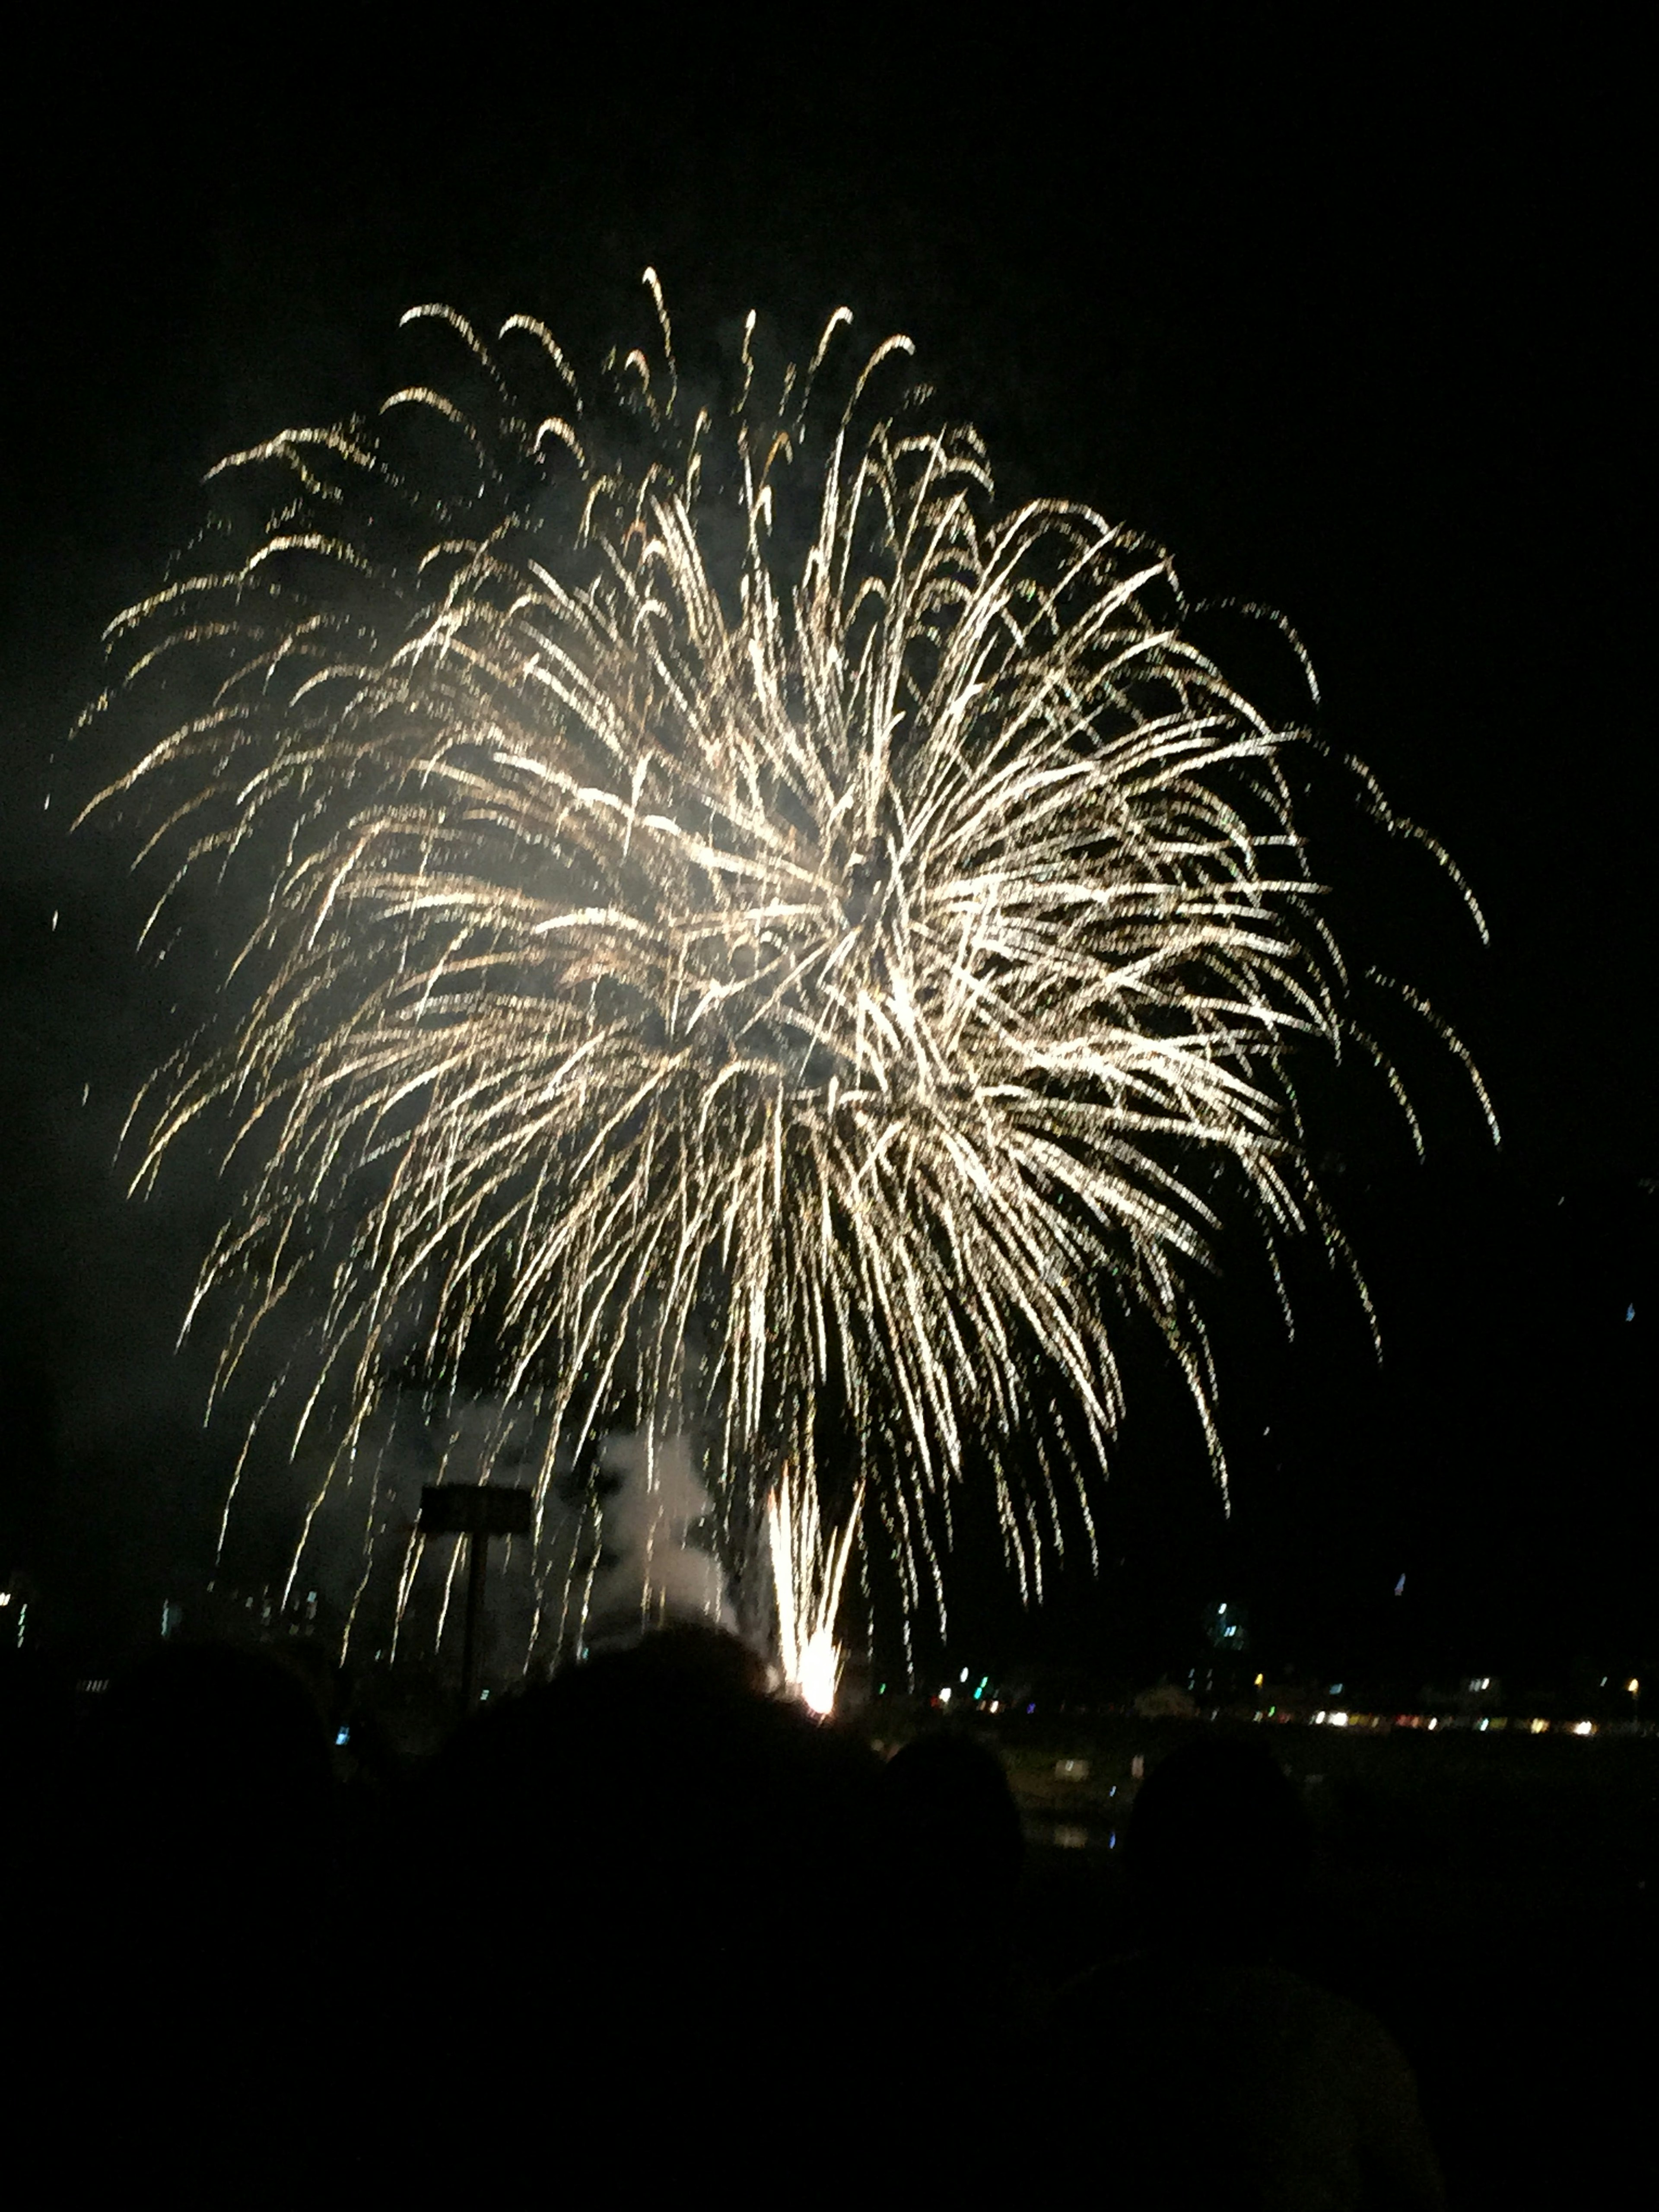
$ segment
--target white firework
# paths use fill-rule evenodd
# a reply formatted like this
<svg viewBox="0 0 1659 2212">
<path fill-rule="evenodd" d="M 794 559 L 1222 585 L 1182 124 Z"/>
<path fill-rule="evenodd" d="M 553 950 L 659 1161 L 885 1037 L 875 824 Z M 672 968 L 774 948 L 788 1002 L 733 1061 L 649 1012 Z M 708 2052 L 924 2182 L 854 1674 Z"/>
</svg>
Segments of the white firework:
<svg viewBox="0 0 1659 2212">
<path fill-rule="evenodd" d="M 1122 1316 L 1150 1311 L 1185 1373 L 1218 1479 L 1226 1475 L 1196 1285 L 1222 1219 L 1242 1215 L 1273 1252 L 1312 1228 L 1343 1251 L 1310 1173 L 1287 1071 L 1351 1036 L 1344 975 L 1293 821 L 1284 757 L 1301 734 L 1273 725 L 1188 641 L 1169 556 L 1085 506 L 1045 499 L 998 519 L 985 449 L 971 428 L 928 422 L 926 392 L 877 404 L 910 347 L 890 338 L 828 406 L 814 398 L 848 315 L 833 317 L 810 365 L 763 404 L 750 343 L 728 416 L 686 405 L 654 277 L 661 346 L 622 362 L 591 411 L 548 331 L 515 315 L 492 349 L 450 308 L 411 310 L 459 343 L 468 404 L 426 384 L 397 392 L 372 421 L 279 434 L 214 472 L 256 515 L 113 626 L 126 680 L 187 685 L 190 707 L 116 789 L 154 789 L 181 875 L 255 886 L 260 919 L 228 958 L 222 1027 L 164 1073 L 147 1099 L 143 1181 L 189 1123 L 227 1111 L 234 1205 L 204 1269 L 201 1294 L 228 1292 L 228 1369 L 292 1305 L 310 1317 L 287 1367 L 295 1422 L 327 1430 L 317 1498 L 357 1498 L 371 1551 L 375 1513 L 359 1448 L 398 1362 L 453 1376 L 483 1346 L 504 1403 L 532 1401 L 539 1420 L 538 1498 L 593 1437 L 620 1425 L 700 1435 L 731 1541 L 750 1543 L 786 1467 L 801 1527 L 828 1484 L 838 1526 L 859 1496 L 896 1559 L 908 1608 L 942 1590 L 951 1492 L 968 1461 L 989 1471 L 1010 1559 L 1028 1590 L 1069 1524 L 1092 1541 L 1089 1487 L 1123 1416 Z M 548 1542 L 539 1572 L 564 1593 L 570 1559 Z"/>
</svg>

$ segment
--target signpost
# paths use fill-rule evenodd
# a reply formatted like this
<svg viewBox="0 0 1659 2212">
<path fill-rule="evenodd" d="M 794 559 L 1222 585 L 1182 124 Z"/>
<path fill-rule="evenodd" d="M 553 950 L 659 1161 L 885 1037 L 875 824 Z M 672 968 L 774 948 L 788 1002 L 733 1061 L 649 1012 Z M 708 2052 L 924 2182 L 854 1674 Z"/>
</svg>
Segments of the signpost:
<svg viewBox="0 0 1659 2212">
<path fill-rule="evenodd" d="M 451 1534 L 465 1538 L 470 1544 L 463 1659 L 463 1711 L 469 1713 L 476 1702 L 488 1541 L 493 1536 L 529 1535 L 533 1528 L 533 1495 L 528 1489 L 504 1486 L 445 1484 L 423 1487 L 418 1527 L 422 1536 Z"/>
</svg>

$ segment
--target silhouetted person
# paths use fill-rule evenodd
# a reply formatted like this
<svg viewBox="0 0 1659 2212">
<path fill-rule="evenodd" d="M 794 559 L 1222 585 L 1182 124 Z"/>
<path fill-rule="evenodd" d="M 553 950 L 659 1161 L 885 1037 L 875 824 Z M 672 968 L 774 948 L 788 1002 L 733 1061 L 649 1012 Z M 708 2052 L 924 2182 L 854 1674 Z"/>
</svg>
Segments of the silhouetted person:
<svg viewBox="0 0 1659 2212">
<path fill-rule="evenodd" d="M 285 1942 L 313 1918 L 325 1877 L 330 1770 L 322 1718 L 303 1684 L 266 1654 L 212 1646 L 167 1645 L 113 1682 L 93 1718 L 80 1758 L 78 1850 L 88 1881 L 79 1907 L 115 1941 L 221 1959 L 243 1946 Z"/>
<path fill-rule="evenodd" d="M 1013 1909 L 1024 1858 L 1019 1815 L 1000 1761 L 993 1750 L 963 1735 L 943 1732 L 915 1738 L 893 1755 L 884 1770 L 882 1802 L 899 1881 L 906 1899 L 900 1953 L 909 1982 L 903 1996 L 919 2034 L 930 2037 L 946 2028 L 956 2039 L 970 2035 L 1000 2042 L 1011 2027 L 1014 1998 Z"/>
<path fill-rule="evenodd" d="M 198 2184 L 252 2160 L 292 2174 L 307 2136 L 307 2038 L 327 2002 L 321 1978 L 331 1967 L 331 1785 L 323 1721 L 307 1689 L 272 1656 L 223 1648 L 167 1645 L 115 1680 L 88 1725 L 64 1796 L 60 1859 L 43 1908 L 46 1931 L 39 2010 L 41 2118 L 58 2128 L 64 2171 L 86 2183 L 158 2179 Z"/>
<path fill-rule="evenodd" d="M 1000 1760 L 993 1748 L 953 1730 L 917 1736 L 892 1756 L 882 1772 L 882 1809 L 893 1908 L 872 1994 L 870 2021 L 884 2039 L 872 2053 L 872 2081 L 889 2099 L 896 2087 L 903 2101 L 884 2109 L 880 2189 L 895 2202 L 994 2201 L 1010 2179 L 1006 2085 L 1021 1999 L 1012 1924 L 1024 1852 L 1020 1820 Z"/>
<path fill-rule="evenodd" d="M 680 1626 L 600 1656 L 501 1703 L 468 1723 L 425 1778 L 398 1849 L 402 1875 L 380 1891 L 380 1983 L 390 2001 L 371 2045 L 384 2056 L 375 2106 L 405 2114 L 410 2179 L 537 2182 L 590 2172 L 626 2189 L 688 2185 L 696 2173 L 743 2173 L 769 2142 L 787 2152 L 791 2179 L 821 2134 L 833 2155 L 833 2105 L 862 2074 L 881 2006 L 875 1759 L 859 1746 L 768 1694 L 750 1653 L 714 1632 Z"/>
<path fill-rule="evenodd" d="M 1126 1848 L 1132 1891 L 1147 1939 L 1144 1948 L 1086 1977 L 1056 2000 L 1039 2053 L 1039 2094 L 1059 2124 L 1084 2128 L 1100 2150 L 1103 2176 L 1130 2201 L 1178 2206 L 1218 2203 L 1250 2212 L 1437 2212 L 1444 2197 L 1409 2066 L 1380 2022 L 1288 1970 L 1274 1956 L 1285 1918 L 1308 1868 L 1311 1844 L 1304 1812 L 1289 1781 L 1261 1745 L 1206 1739 L 1176 1753 L 1147 1778 L 1131 1817 Z"/>
</svg>

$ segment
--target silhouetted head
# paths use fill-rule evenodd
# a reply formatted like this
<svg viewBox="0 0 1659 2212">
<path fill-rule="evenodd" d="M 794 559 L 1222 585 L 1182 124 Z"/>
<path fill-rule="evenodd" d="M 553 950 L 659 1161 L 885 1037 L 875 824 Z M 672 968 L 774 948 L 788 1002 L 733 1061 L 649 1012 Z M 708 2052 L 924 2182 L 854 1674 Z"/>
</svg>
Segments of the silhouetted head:
<svg viewBox="0 0 1659 2212">
<path fill-rule="evenodd" d="M 856 1962 L 869 1942 L 875 1764 L 860 1747 L 763 1692 L 759 1668 L 742 1645 L 717 1632 L 677 1626 L 590 1660 L 479 1714 L 435 1761 L 421 1788 L 425 1832 L 409 1860 L 424 1892 L 419 1907 L 437 1923 L 449 1898 L 482 1889 L 504 1940 L 483 1959 L 439 1960 L 434 1989 L 453 1965 L 465 1987 L 456 1994 L 528 2050 L 605 2051 L 618 2082 L 627 2077 L 635 2041 L 650 2021 L 681 2017 L 714 2044 L 758 2021 L 788 2021 L 811 2033 L 868 2002 L 867 1978 Z"/>
<path fill-rule="evenodd" d="M 1148 1777 L 1135 1804 L 1127 1838 L 1127 1865 L 1138 1893 L 1163 1939 L 1248 1948 L 1267 1943 L 1308 1869 L 1311 1845 L 1310 1826 L 1295 1789 L 1264 1745 L 1217 1737 L 1189 1744 L 1167 1759 Z"/>
<path fill-rule="evenodd" d="M 266 1972 L 309 1923 L 329 1879 L 332 1789 L 328 1743 L 318 1707 L 302 1683 L 267 1654 L 215 1646 L 165 1645 L 112 1684 L 76 1752 L 64 1879 L 66 1896 L 98 1971 L 124 1978 L 128 1997 L 161 1975 L 176 2007 L 201 1973 L 222 1978 L 258 1954 Z"/>
<path fill-rule="evenodd" d="M 98 1784 L 119 1798 L 176 1809 L 182 1819 L 198 1820 L 213 1809 L 255 1817 L 272 1806 L 324 1790 L 330 1778 L 322 1719 L 314 1699 L 295 1674 L 265 1654 L 210 1645 L 167 1645 L 152 1653 L 112 1685 L 98 1713 L 88 1749 Z"/>
<path fill-rule="evenodd" d="M 964 1736 L 942 1733 L 919 1737 L 902 1747 L 887 1763 L 883 1781 L 889 1820 L 902 1854 L 914 1869 L 951 1887 L 1006 1901 L 1019 1878 L 1024 1853 L 1019 1815 L 1000 1761 L 991 1749 Z"/>
<path fill-rule="evenodd" d="M 748 1698 L 766 1696 L 765 1668 L 755 1653 L 737 1637 L 703 1620 L 673 1619 L 646 1633 L 619 1641 L 581 1674 L 585 1683 L 632 1680 L 714 1697 Z"/>
</svg>

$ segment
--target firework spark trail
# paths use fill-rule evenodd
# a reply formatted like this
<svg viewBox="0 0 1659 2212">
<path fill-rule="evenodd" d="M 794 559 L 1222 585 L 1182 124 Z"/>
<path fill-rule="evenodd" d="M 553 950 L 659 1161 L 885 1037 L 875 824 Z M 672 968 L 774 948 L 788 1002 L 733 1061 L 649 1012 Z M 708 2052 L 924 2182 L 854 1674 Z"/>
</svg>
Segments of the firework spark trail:
<svg viewBox="0 0 1659 2212">
<path fill-rule="evenodd" d="M 769 410 L 746 334 L 741 399 L 725 421 L 683 405 L 666 314 L 659 353 L 630 355 L 591 410 L 549 332 L 515 315 L 498 341 L 523 353 L 514 378 L 453 310 L 411 310 L 460 344 L 470 404 L 411 385 L 368 422 L 281 434 L 220 465 L 222 483 L 265 494 L 262 519 L 113 625 L 127 688 L 197 665 L 210 688 L 115 790 L 155 792 L 178 881 L 213 870 L 260 885 L 264 915 L 227 967 L 226 1025 L 158 1077 L 142 1113 L 143 1183 L 190 1123 L 223 1114 L 240 1196 L 204 1267 L 199 1298 L 229 1292 L 225 1374 L 301 1288 L 321 1293 L 294 1421 L 331 1428 L 327 1491 L 366 1484 L 356 1454 L 388 1372 L 414 1344 L 434 1375 L 488 1339 L 509 1398 L 533 1398 L 548 1439 L 538 1483 L 615 1425 L 711 1431 L 711 1479 L 732 1527 L 751 1527 L 782 1466 L 814 1496 L 820 1409 L 837 1406 L 857 1463 L 836 1472 L 885 1528 L 909 1607 L 942 1593 L 951 1491 L 970 1444 L 988 1456 L 1010 1562 L 1032 1591 L 1073 1492 L 1091 1546 L 1087 1478 L 1121 1420 L 1121 1316 L 1150 1310 L 1180 1362 L 1224 1483 L 1208 1346 L 1192 1291 L 1224 1213 L 1251 1216 L 1271 1255 L 1311 1228 L 1346 1252 L 1310 1175 L 1287 1070 L 1295 1054 L 1344 1047 L 1347 983 L 1294 826 L 1283 756 L 1300 734 L 1273 726 L 1182 634 L 1180 592 L 1166 555 L 1083 506 L 1042 500 L 1000 520 L 977 434 L 921 422 L 922 393 L 875 405 L 909 342 L 878 347 L 839 410 L 811 403 L 846 313 Z M 1070 1416 L 1033 1418 L 1026 1396 L 1038 1371 L 1059 1377 Z"/>
<path fill-rule="evenodd" d="M 766 1523 L 775 1598 L 781 1667 L 786 1683 L 813 1712 L 826 1716 L 833 1711 L 843 1656 L 834 1638 L 843 1583 L 858 1527 L 863 1493 L 856 1492 L 842 1526 L 826 1536 L 822 1528 L 817 1486 L 799 1484 L 787 1468 L 766 1501 Z"/>
</svg>

